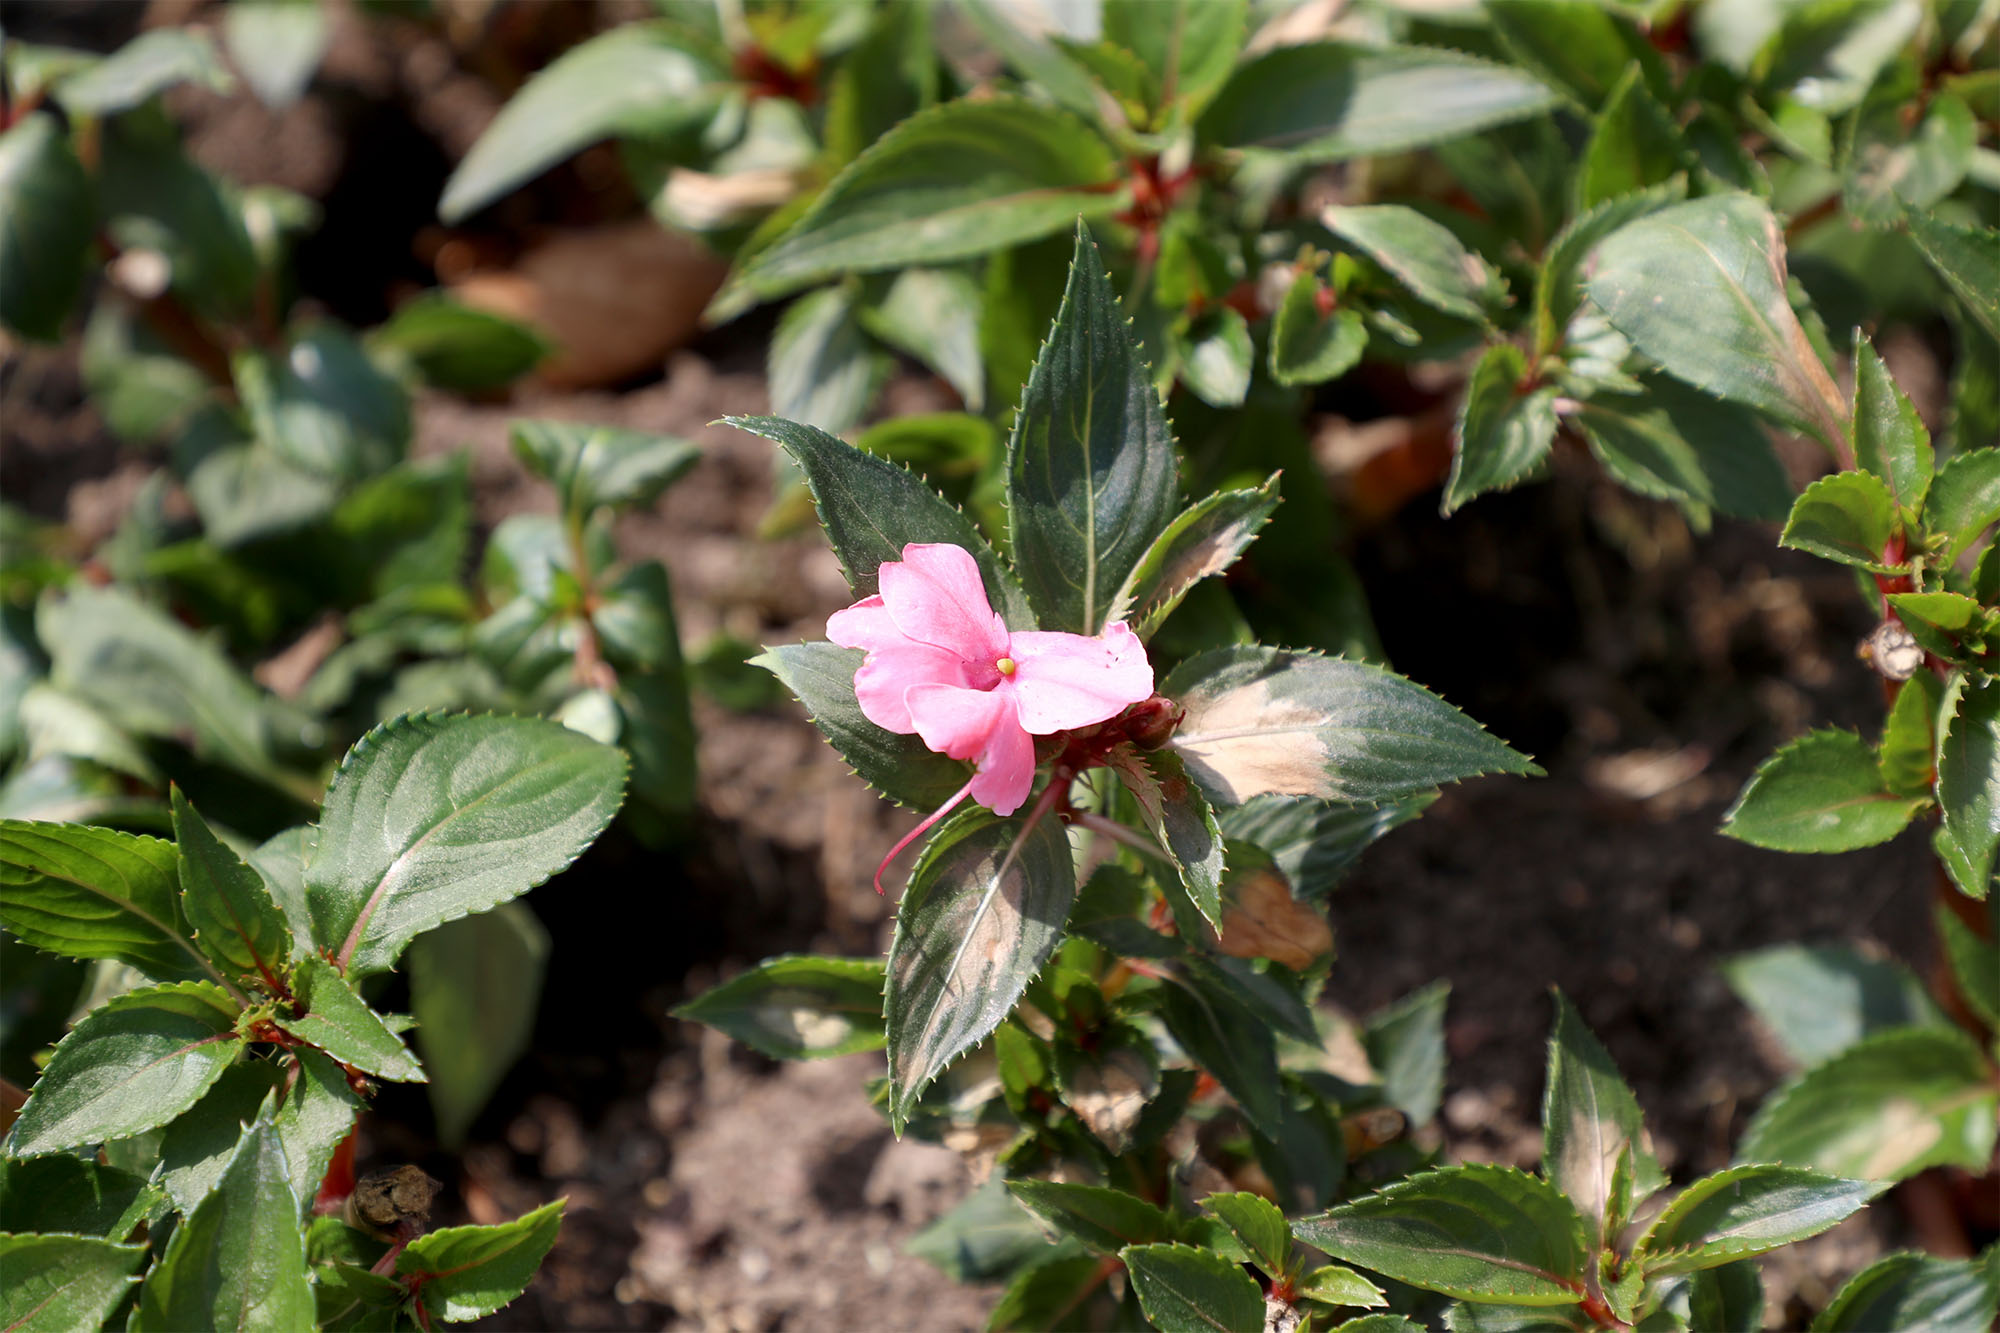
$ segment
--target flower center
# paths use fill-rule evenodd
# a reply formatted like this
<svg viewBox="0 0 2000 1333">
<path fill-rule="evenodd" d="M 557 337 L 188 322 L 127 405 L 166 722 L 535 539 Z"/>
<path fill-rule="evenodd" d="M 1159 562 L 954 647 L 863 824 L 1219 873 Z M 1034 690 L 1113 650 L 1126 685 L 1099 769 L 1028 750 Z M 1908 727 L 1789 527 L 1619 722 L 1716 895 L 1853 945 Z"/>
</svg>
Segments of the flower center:
<svg viewBox="0 0 2000 1333">
<path fill-rule="evenodd" d="M 1017 669 L 1015 661 L 1010 657 L 1001 657 L 994 666 L 1003 677 L 1010 677 L 1014 675 Z"/>
</svg>

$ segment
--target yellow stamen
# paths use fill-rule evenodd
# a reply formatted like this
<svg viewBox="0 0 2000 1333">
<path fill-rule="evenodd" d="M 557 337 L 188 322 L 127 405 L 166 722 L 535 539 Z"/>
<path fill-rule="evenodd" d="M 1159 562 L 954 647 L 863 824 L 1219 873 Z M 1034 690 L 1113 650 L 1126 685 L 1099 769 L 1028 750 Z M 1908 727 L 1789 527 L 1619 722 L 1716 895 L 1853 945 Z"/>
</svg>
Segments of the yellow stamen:
<svg viewBox="0 0 2000 1333">
<path fill-rule="evenodd" d="M 1009 657 L 1003 657 L 996 662 L 996 669 L 1004 676 L 1011 677 L 1017 669 L 1015 661 Z"/>
</svg>

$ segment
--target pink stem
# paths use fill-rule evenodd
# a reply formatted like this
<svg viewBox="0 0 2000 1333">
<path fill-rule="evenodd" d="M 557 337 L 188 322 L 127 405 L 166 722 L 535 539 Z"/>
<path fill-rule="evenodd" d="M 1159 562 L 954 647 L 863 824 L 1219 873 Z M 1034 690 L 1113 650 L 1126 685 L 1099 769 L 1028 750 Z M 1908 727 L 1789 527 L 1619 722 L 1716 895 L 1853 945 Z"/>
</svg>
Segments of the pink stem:
<svg viewBox="0 0 2000 1333">
<path fill-rule="evenodd" d="M 909 845 L 926 833 L 966 798 L 975 777 L 893 846 L 878 866 L 873 881 L 875 890 L 880 896 L 885 893 L 882 876 L 896 856 Z"/>
</svg>

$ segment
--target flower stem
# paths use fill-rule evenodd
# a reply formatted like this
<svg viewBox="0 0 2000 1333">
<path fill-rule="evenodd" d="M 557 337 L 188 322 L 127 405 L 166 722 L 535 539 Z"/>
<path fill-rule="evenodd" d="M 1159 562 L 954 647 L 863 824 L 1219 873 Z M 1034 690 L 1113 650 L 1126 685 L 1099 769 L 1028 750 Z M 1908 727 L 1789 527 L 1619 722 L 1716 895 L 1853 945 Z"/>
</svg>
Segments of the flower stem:
<svg viewBox="0 0 2000 1333">
<path fill-rule="evenodd" d="M 1086 811 L 1077 811 L 1072 814 L 1073 821 L 1141 854 L 1169 862 L 1173 859 L 1168 852 L 1153 840 L 1137 833 L 1116 822 L 1101 815 Z"/>
</svg>

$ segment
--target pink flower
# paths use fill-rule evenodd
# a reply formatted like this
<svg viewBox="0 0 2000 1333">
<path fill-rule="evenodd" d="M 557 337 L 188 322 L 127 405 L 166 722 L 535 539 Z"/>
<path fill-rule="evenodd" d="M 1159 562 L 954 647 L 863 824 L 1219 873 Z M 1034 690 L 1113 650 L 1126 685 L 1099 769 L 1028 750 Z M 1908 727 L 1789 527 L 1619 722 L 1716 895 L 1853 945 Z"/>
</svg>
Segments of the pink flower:
<svg viewBox="0 0 2000 1333">
<path fill-rule="evenodd" d="M 855 676 L 855 693 L 864 716 L 891 732 L 919 735 L 930 749 L 977 765 L 964 794 L 1004 816 L 1020 808 L 1032 786 L 1036 765 L 1033 737 L 1102 723 L 1153 694 L 1154 676 L 1140 641 L 1122 621 L 1095 638 L 1062 632 L 1011 631 L 990 607 L 975 560 L 955 544 L 905 545 L 902 562 L 884 562 L 877 571 L 881 591 L 830 617 L 826 633 L 833 642 L 869 652 Z"/>
</svg>

